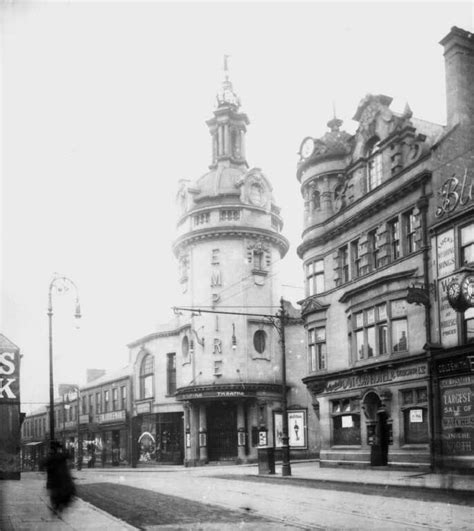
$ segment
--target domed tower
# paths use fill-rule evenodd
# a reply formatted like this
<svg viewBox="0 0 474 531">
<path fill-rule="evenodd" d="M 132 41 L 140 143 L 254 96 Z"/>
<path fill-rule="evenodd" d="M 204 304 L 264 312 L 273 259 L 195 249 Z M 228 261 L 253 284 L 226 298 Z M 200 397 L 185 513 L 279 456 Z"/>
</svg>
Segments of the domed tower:
<svg viewBox="0 0 474 531">
<path fill-rule="evenodd" d="M 178 235 L 172 247 L 179 263 L 182 306 L 195 309 L 180 334 L 180 352 L 177 356 L 178 399 L 184 403 L 186 438 L 186 464 L 228 459 L 245 461 L 256 457 L 256 449 L 249 442 L 259 426 L 264 425 L 271 411 L 268 404 L 281 399 L 281 357 L 277 332 L 267 320 L 256 314 L 274 314 L 278 311 L 279 297 L 275 276 L 278 263 L 288 251 L 288 241 L 281 235 L 282 221 L 273 197 L 271 183 L 259 168 L 250 168 L 245 157 L 245 134 L 249 121 L 247 115 L 240 111 L 240 101 L 230 81 L 225 59 L 223 84 L 217 95 L 217 105 L 212 118 L 207 121 L 212 140 L 212 161 L 208 172 L 193 181 L 181 181 L 177 197 L 180 215 L 177 225 Z"/>
</svg>

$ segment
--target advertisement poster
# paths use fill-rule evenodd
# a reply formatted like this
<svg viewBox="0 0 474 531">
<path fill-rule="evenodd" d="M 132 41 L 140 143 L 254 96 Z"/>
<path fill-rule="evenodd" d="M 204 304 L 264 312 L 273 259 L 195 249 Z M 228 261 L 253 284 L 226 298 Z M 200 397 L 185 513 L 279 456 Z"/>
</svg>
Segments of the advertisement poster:
<svg viewBox="0 0 474 531">
<path fill-rule="evenodd" d="M 303 449 L 307 447 L 306 434 L 306 410 L 293 410 L 287 412 L 288 418 L 289 446 L 293 449 Z M 276 448 L 282 448 L 282 436 L 283 432 L 282 419 L 282 413 L 278 412 L 274 412 L 274 439 Z"/>
<path fill-rule="evenodd" d="M 473 409 L 474 397 L 474 375 L 460 376 L 447 378 L 440 380 L 441 402 L 441 418 L 443 455 L 453 456 L 472 455 L 474 448 L 474 413 Z"/>
</svg>

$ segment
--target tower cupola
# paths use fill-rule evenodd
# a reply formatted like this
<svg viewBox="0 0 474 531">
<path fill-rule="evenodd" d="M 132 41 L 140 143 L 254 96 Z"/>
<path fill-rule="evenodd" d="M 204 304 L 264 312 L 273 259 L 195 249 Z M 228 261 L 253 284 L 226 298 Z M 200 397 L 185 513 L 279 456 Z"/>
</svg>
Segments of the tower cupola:
<svg viewBox="0 0 474 531">
<path fill-rule="evenodd" d="M 231 166 L 249 168 L 245 156 L 245 140 L 246 126 L 250 123 L 246 114 L 239 111 L 241 103 L 239 98 L 234 89 L 229 77 L 228 62 L 228 56 L 224 55 L 224 78 L 217 94 L 217 106 L 214 112 L 214 116 L 206 122 L 209 128 L 212 139 L 212 162 L 209 168 L 213 169 L 220 165 L 228 167 Z"/>
</svg>

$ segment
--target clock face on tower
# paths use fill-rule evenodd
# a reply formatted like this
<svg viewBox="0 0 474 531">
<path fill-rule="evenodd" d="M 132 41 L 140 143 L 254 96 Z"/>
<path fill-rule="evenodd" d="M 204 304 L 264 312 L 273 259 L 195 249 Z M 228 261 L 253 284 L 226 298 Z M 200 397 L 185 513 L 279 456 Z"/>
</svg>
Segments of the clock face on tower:
<svg viewBox="0 0 474 531">
<path fill-rule="evenodd" d="M 315 140 L 310 137 L 306 137 L 303 141 L 301 145 L 300 152 L 301 157 L 304 159 L 310 157 L 314 150 L 314 141 Z"/>
<path fill-rule="evenodd" d="M 462 281 L 461 285 L 461 289 L 462 297 L 468 306 L 474 306 L 474 274 L 468 274 Z"/>
</svg>

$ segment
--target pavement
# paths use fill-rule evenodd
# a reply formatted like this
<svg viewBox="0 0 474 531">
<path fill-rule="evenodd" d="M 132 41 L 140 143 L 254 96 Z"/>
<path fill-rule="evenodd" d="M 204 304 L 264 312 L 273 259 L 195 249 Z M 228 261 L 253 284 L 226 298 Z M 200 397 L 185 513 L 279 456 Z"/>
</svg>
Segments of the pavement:
<svg viewBox="0 0 474 531">
<path fill-rule="evenodd" d="M 50 531 L 71 529 L 130 530 L 135 528 L 80 499 L 76 499 L 72 506 L 59 515 L 53 513 L 50 508 L 48 494 L 45 487 L 45 475 L 41 473 L 23 473 L 20 481 L 0 481 L 0 527 L 1 531 L 21 530 Z M 404 488 L 420 488 L 450 491 L 474 492 L 474 476 L 470 475 L 424 473 L 414 470 L 393 470 L 389 468 L 377 469 L 355 469 L 326 467 L 321 469 L 317 460 L 291 463 L 291 476 L 281 477 L 281 465 L 277 463 L 276 474 L 269 477 L 282 479 L 289 482 L 302 479 L 317 482 L 336 482 L 365 485 L 396 486 Z M 125 476 L 129 473 L 135 475 L 143 473 L 149 475 L 154 473 L 179 471 L 187 476 L 210 477 L 222 475 L 249 476 L 259 476 L 257 465 L 223 466 L 210 465 L 205 467 L 186 468 L 179 466 L 163 466 L 131 468 L 110 468 L 78 471 L 73 471 L 73 475 L 86 482 L 89 475 L 102 473 Z"/>
</svg>

